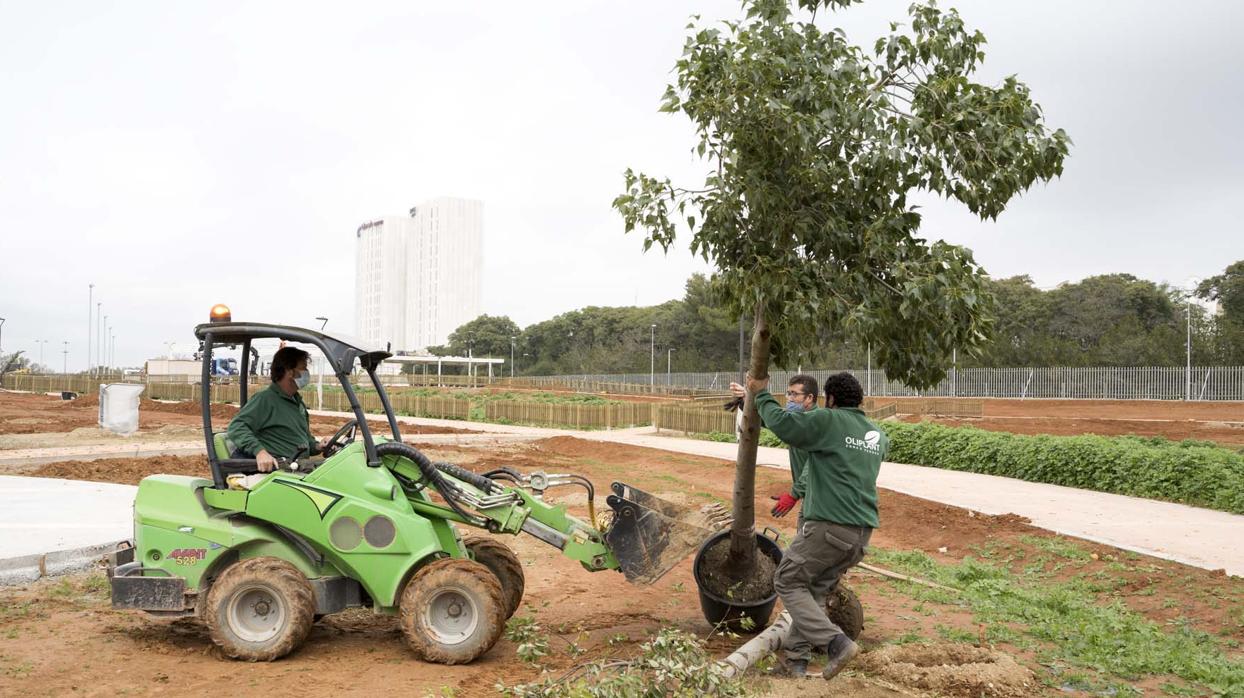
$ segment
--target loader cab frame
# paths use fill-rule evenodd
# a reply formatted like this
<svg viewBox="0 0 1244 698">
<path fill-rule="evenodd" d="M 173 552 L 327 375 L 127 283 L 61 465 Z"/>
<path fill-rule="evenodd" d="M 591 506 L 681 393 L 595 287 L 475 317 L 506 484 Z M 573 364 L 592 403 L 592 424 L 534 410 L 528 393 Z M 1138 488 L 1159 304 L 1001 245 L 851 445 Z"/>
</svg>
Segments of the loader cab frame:
<svg viewBox="0 0 1244 698">
<path fill-rule="evenodd" d="M 257 339 L 275 339 L 311 345 L 319 349 L 337 378 L 350 406 L 364 445 L 368 466 L 381 467 L 381 461 L 376 452 L 376 444 L 360 401 L 350 382 L 350 377 L 356 361 L 370 377 L 386 415 L 394 440 L 401 441 L 400 431 L 390 401 L 376 372 L 381 362 L 392 354 L 386 348 L 365 347 L 359 342 L 309 329 L 260 323 L 236 323 L 228 319 L 219 319 L 214 308 L 211 322 L 195 326 L 195 336 L 201 341 L 201 409 L 205 442 L 214 488 L 227 489 L 226 475 L 230 472 L 241 472 L 254 467 L 254 459 L 221 459 L 216 453 L 211 413 L 212 357 L 214 349 L 226 347 L 241 347 L 241 365 L 239 371 L 240 406 L 244 406 L 248 399 L 250 364 L 252 357 L 252 342 Z M 226 308 L 222 316 L 229 318 Z"/>
</svg>

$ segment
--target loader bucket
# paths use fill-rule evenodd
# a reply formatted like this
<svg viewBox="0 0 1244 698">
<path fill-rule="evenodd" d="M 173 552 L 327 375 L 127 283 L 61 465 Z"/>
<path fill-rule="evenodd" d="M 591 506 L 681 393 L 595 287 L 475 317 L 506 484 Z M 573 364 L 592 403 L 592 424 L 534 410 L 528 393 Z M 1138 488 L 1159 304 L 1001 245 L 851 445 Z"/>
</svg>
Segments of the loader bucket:
<svg viewBox="0 0 1244 698">
<path fill-rule="evenodd" d="M 624 483 L 614 482 L 611 486 L 613 493 L 606 500 L 614 512 L 614 518 L 605 537 L 628 581 L 639 584 L 651 584 L 696 550 L 713 533 L 729 525 L 730 516 L 720 504 L 710 504 L 694 509 L 673 503 Z"/>
</svg>

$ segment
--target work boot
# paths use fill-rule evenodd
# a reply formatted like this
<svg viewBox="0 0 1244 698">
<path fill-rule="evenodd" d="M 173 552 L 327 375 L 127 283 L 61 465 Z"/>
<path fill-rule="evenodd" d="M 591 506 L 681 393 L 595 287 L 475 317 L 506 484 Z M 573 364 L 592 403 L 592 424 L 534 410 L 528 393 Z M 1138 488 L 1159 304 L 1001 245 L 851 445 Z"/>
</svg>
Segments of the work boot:
<svg viewBox="0 0 1244 698">
<path fill-rule="evenodd" d="M 807 677 L 807 673 L 808 659 L 793 659 L 787 658 L 775 667 L 773 673 L 776 676 L 787 678 L 803 679 Z"/>
<path fill-rule="evenodd" d="M 831 679 L 841 672 L 860 651 L 859 646 L 843 633 L 834 637 L 830 642 L 826 650 L 828 660 L 822 672 L 822 677 L 827 680 Z"/>
</svg>

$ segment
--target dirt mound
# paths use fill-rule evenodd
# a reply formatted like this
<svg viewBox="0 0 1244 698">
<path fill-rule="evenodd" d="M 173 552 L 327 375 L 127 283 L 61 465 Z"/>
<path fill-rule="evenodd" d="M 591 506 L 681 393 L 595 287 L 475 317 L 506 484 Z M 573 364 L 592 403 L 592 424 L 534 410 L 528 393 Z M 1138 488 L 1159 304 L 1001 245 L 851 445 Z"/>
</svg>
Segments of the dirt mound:
<svg viewBox="0 0 1244 698">
<path fill-rule="evenodd" d="M 586 457 L 600 459 L 613 459 L 621 457 L 629 457 L 637 459 L 651 458 L 653 453 L 651 449 L 608 442 L 602 442 L 568 436 L 558 436 L 540 440 L 533 442 L 537 450 L 548 451 L 563 456 L 574 458 Z"/>
<path fill-rule="evenodd" d="M 863 654 L 858 662 L 858 666 L 873 674 L 903 686 L 934 691 L 942 694 L 975 698 L 984 696 L 1006 698 L 1036 695 L 1040 689 L 1033 673 L 1009 655 L 997 651 L 960 644 L 909 644 L 888 646 Z"/>
<path fill-rule="evenodd" d="M 210 471 L 205 456 L 157 456 L 139 459 L 127 458 L 113 458 L 88 461 L 65 461 L 46 464 L 26 474 L 35 477 L 41 477 L 127 484 L 137 484 L 144 477 L 155 474 L 168 474 L 210 477 Z"/>
<path fill-rule="evenodd" d="M 168 414 L 176 414 L 201 416 L 201 404 L 197 401 L 164 402 L 143 398 L 140 402 L 140 411 L 158 412 Z M 212 403 L 211 410 L 213 419 L 231 419 L 240 409 L 232 404 L 222 403 Z"/>
</svg>

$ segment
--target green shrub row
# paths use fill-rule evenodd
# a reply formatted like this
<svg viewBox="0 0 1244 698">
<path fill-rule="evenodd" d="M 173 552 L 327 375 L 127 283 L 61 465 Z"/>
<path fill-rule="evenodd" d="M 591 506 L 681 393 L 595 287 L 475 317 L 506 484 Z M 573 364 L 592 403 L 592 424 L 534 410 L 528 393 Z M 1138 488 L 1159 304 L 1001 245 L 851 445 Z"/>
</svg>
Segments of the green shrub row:
<svg viewBox="0 0 1244 698">
<path fill-rule="evenodd" d="M 1203 441 L 1170 441 L 1162 438 L 1083 436 L 1032 436 L 982 430 L 969 427 L 949 427 L 927 422 L 917 423 L 885 422 L 882 426 L 891 440 L 887 461 L 974 472 L 1125 495 L 1171 501 L 1244 515 L 1244 454 Z"/>
</svg>

